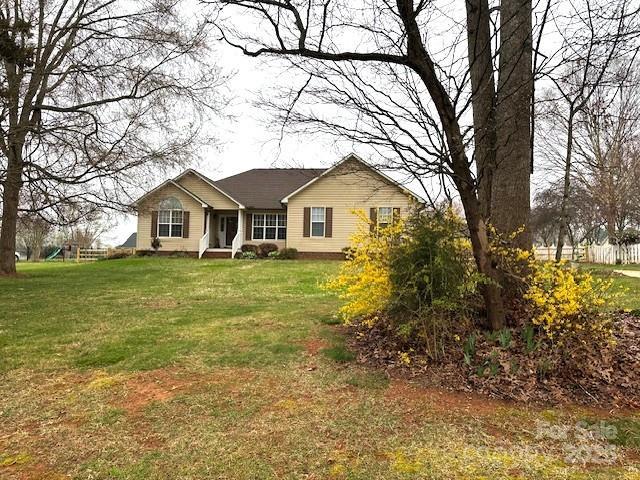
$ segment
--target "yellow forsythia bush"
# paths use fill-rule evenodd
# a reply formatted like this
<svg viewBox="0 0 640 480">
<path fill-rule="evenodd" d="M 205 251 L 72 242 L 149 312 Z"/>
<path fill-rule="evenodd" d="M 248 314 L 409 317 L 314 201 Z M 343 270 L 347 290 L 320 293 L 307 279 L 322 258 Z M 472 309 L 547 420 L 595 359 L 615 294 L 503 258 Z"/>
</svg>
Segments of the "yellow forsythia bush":
<svg viewBox="0 0 640 480">
<path fill-rule="evenodd" d="M 370 221 L 364 211 L 353 211 L 359 220 L 357 231 L 351 238 L 351 246 L 346 260 L 342 265 L 338 274 L 323 285 L 328 290 L 337 292 L 343 304 L 338 312 L 346 322 L 359 317 L 372 315 L 385 309 L 388 304 L 392 290 L 389 273 L 389 252 L 393 242 L 403 232 L 403 221 L 399 219 L 389 226 L 378 228 L 376 234 L 372 234 L 370 230 Z"/>
<path fill-rule="evenodd" d="M 529 262 L 530 272 L 527 279 L 528 287 L 523 297 L 530 302 L 533 310 L 532 322 L 542 328 L 548 338 L 561 344 L 571 337 L 580 339 L 587 343 L 609 342 L 613 340 L 613 317 L 605 310 L 610 306 L 615 295 L 612 291 L 612 281 L 593 278 L 590 273 L 571 268 L 564 262 L 536 262 L 531 255 Z"/>
</svg>

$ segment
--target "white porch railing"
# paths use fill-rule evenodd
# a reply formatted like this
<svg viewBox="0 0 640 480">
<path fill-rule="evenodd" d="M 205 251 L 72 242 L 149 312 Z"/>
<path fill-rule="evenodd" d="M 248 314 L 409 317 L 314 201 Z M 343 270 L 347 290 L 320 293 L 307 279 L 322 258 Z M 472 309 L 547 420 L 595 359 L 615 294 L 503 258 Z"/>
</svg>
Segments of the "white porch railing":
<svg viewBox="0 0 640 480">
<path fill-rule="evenodd" d="M 231 254 L 231 258 L 235 258 L 237 252 L 240 250 L 243 243 L 244 235 L 244 211 L 240 209 L 238 211 L 238 225 L 237 232 L 232 242 Z"/>
<path fill-rule="evenodd" d="M 199 253 L 198 258 L 202 258 L 202 257 L 204 253 L 209 247 L 209 230 L 207 230 L 207 231 L 202 237 L 199 242 Z"/>
</svg>

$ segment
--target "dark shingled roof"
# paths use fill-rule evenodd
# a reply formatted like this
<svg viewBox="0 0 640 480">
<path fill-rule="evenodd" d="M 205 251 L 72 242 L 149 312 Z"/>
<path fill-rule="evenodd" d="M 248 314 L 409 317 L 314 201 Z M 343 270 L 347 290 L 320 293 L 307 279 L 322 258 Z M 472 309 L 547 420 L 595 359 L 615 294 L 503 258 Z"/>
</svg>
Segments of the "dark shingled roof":
<svg viewBox="0 0 640 480">
<path fill-rule="evenodd" d="M 132 233 L 124 243 L 117 248 L 136 248 L 137 237 L 137 233 Z"/>
<path fill-rule="evenodd" d="M 216 181 L 211 182 L 247 208 L 278 209 L 282 208 L 281 200 L 299 188 L 323 173 L 326 169 L 285 168 L 287 169 L 254 169 Z"/>
</svg>

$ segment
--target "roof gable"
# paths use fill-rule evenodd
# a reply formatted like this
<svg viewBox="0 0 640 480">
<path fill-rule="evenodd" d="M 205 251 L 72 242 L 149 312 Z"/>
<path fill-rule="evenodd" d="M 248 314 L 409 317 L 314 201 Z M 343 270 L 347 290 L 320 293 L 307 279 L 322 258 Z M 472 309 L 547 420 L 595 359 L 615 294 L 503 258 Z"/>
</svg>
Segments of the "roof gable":
<svg viewBox="0 0 640 480">
<path fill-rule="evenodd" d="M 206 207 L 211 207 L 206 202 L 190 191 L 172 179 L 169 179 L 161 184 L 157 187 L 146 193 L 135 201 L 133 205 L 138 205 L 146 199 L 155 193 L 169 186 L 173 186 L 177 188 L 201 204 L 203 208 Z"/>
<path fill-rule="evenodd" d="M 173 179 L 178 182 L 189 174 L 194 176 L 217 192 L 225 197 L 232 202 L 236 204 L 240 208 L 245 208 L 242 202 L 233 197 L 230 193 L 225 191 L 215 184 L 217 183 L 193 169 L 188 169 Z"/>
<path fill-rule="evenodd" d="M 355 154 L 351 153 L 335 164 L 331 167 L 325 170 L 319 175 L 282 198 L 281 202 L 286 204 L 290 198 L 299 193 L 316 182 L 334 172 L 339 168 L 351 161 L 357 162 L 359 166 L 363 166 L 368 170 L 381 178 L 386 182 L 396 187 L 406 194 L 412 197 L 420 203 L 425 203 L 423 199 L 387 175 L 374 168 Z"/>
</svg>

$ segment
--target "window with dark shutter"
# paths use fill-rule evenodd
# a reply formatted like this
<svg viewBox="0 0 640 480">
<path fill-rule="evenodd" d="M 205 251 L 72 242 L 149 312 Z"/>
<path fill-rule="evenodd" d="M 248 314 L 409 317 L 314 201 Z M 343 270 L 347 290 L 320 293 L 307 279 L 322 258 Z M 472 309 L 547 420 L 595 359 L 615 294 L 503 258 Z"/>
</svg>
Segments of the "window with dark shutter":
<svg viewBox="0 0 640 480">
<path fill-rule="evenodd" d="M 311 208 L 309 207 L 304 207 L 303 216 L 303 237 L 310 237 L 311 212 Z"/>
<path fill-rule="evenodd" d="M 152 239 L 153 238 L 157 237 L 158 233 L 158 211 L 152 211 L 151 214 L 151 231 L 150 235 Z"/>
<path fill-rule="evenodd" d="M 370 232 L 374 232 L 377 226 L 377 208 L 370 208 Z"/>
<path fill-rule="evenodd" d="M 311 207 L 311 237 L 324 237 L 326 229 L 326 207 Z"/>
<path fill-rule="evenodd" d="M 332 237 L 333 214 L 333 208 L 331 207 L 326 207 L 325 212 L 325 237 L 330 238 Z"/>
<path fill-rule="evenodd" d="M 182 214 L 182 237 L 184 238 L 188 238 L 189 236 L 189 226 L 190 212 L 186 211 L 185 210 Z"/>
</svg>

